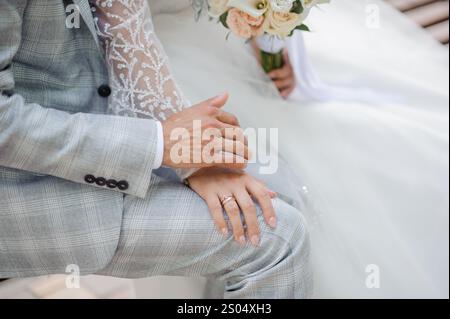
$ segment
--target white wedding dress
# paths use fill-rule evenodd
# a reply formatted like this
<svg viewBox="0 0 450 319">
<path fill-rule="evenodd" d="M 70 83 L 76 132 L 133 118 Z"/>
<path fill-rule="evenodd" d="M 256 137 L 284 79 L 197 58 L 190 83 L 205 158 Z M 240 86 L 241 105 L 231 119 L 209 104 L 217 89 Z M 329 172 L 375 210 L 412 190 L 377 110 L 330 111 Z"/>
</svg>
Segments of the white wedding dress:
<svg viewBox="0 0 450 319">
<path fill-rule="evenodd" d="M 169 56 L 172 68 L 183 92 L 192 101 L 199 101 L 226 90 L 232 95 L 227 110 L 237 114 L 244 126 L 255 127 L 279 127 L 279 151 L 289 162 L 308 187 L 299 184 L 296 190 L 306 201 L 305 213 L 310 224 L 315 275 L 315 297 L 320 298 L 449 298 L 449 142 L 448 101 L 449 69 L 448 49 L 434 42 L 420 29 L 381 1 L 339 0 L 310 16 L 309 25 L 315 31 L 304 36 L 312 63 L 323 82 L 335 84 L 326 87 L 321 81 L 314 91 L 300 92 L 288 102 L 282 100 L 271 82 L 262 71 L 247 45 L 233 37 L 226 41 L 226 30 L 220 25 L 203 18 L 196 23 L 188 0 L 149 0 L 157 33 Z M 378 6 L 381 16 L 379 28 L 369 28 L 366 22 L 368 4 Z M 350 95 L 340 96 L 338 87 L 355 88 L 353 101 Z M 316 99 L 306 93 L 317 93 L 317 87 L 330 98 Z M 306 75 L 296 63 L 298 78 Z M 302 42 L 291 40 L 290 46 L 294 48 Z M 366 92 L 361 100 L 357 92 Z"/>
</svg>

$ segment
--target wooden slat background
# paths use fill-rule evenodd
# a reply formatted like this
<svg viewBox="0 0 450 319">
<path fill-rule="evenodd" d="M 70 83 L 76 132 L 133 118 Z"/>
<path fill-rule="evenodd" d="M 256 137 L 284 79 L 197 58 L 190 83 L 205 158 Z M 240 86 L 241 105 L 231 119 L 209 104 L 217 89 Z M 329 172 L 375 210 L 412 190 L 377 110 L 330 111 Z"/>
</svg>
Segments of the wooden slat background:
<svg viewBox="0 0 450 319">
<path fill-rule="evenodd" d="M 449 0 L 385 0 L 408 16 L 417 23 L 427 29 L 433 37 L 442 43 L 448 45 L 449 41 Z"/>
</svg>

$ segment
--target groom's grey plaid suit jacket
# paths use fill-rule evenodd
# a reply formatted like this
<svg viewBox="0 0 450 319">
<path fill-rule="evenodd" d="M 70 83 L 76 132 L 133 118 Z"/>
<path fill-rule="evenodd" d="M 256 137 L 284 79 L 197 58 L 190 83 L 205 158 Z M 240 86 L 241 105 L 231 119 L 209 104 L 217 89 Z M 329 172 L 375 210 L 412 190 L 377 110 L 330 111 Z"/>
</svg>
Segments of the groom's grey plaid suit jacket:
<svg viewBox="0 0 450 319">
<path fill-rule="evenodd" d="M 53 273 L 63 273 L 69 264 L 79 264 L 83 273 L 93 273 L 105 267 L 115 252 L 120 233 L 124 193 L 145 198 L 150 182 L 156 146 L 156 126 L 154 121 L 106 115 L 108 88 L 101 85 L 108 84 L 107 69 L 98 45 L 88 0 L 0 0 L 0 277 L 32 276 Z M 79 28 L 66 28 L 67 6 L 76 3 L 83 18 Z M 111 181 L 105 186 L 105 180 Z"/>
</svg>

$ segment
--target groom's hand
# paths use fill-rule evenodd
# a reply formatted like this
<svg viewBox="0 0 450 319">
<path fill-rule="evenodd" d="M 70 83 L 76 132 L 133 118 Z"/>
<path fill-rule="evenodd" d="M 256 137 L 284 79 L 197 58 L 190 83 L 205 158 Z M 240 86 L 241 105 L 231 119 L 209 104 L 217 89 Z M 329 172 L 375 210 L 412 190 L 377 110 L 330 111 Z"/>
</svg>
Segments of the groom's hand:
<svg viewBox="0 0 450 319">
<path fill-rule="evenodd" d="M 231 114 L 226 112 L 221 109 L 226 103 L 228 99 L 228 94 L 224 94 L 198 104 L 174 115 L 162 123 L 164 136 L 164 150 L 163 165 L 167 167 L 188 169 L 193 168 L 201 168 L 214 166 L 239 169 L 245 168 L 249 159 L 249 153 L 247 141 L 236 117 Z"/>
</svg>

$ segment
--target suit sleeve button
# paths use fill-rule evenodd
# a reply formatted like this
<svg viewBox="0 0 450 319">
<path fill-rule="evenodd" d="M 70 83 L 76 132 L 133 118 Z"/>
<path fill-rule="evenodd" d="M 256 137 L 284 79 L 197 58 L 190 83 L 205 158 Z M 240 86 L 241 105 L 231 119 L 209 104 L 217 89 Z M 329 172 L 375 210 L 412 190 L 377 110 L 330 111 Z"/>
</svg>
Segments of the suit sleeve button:
<svg viewBox="0 0 450 319">
<path fill-rule="evenodd" d="M 106 180 L 105 178 L 101 177 L 100 177 L 96 179 L 95 182 L 98 186 L 105 186 L 107 181 Z"/>
<path fill-rule="evenodd" d="M 86 175 L 84 179 L 86 183 L 91 184 L 93 184 L 96 180 L 95 176 L 91 175 Z"/>
<path fill-rule="evenodd" d="M 126 181 L 119 181 L 117 185 L 118 189 L 122 191 L 128 190 L 129 188 L 129 183 Z"/>
<path fill-rule="evenodd" d="M 105 97 L 105 98 L 110 96 L 112 92 L 111 87 L 108 85 L 101 85 L 98 89 L 98 93 L 101 97 Z"/>
<path fill-rule="evenodd" d="M 106 186 L 111 189 L 115 189 L 118 185 L 117 186 L 118 182 L 116 180 L 112 179 L 106 181 Z"/>
</svg>

